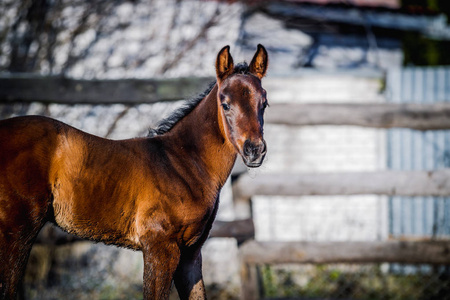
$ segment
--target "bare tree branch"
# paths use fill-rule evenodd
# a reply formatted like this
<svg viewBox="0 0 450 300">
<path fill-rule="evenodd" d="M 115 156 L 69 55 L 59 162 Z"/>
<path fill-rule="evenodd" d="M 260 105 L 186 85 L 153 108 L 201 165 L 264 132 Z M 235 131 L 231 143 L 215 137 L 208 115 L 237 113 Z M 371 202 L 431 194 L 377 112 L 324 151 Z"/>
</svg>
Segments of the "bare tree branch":
<svg viewBox="0 0 450 300">
<path fill-rule="evenodd" d="M 175 55 L 173 55 L 173 59 L 166 62 L 163 66 L 160 71 L 161 74 L 165 74 L 169 70 L 175 66 L 183 58 L 185 53 L 192 49 L 196 44 L 197 42 L 203 38 L 205 38 L 208 31 L 211 27 L 217 24 L 219 19 L 220 13 L 219 7 L 217 7 L 215 12 L 212 16 L 209 21 L 205 23 L 195 37 L 192 38 L 184 47 L 180 47 L 180 50 L 177 51 Z"/>
</svg>

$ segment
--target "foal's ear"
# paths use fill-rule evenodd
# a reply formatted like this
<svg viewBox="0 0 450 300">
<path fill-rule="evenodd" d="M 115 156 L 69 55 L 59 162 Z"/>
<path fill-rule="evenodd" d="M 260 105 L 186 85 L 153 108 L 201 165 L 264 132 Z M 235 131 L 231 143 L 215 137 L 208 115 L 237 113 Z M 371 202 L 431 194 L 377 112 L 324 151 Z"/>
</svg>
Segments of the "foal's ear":
<svg viewBox="0 0 450 300">
<path fill-rule="evenodd" d="M 229 51 L 230 47 L 228 45 L 223 48 L 222 49 L 219 53 L 216 60 L 216 73 L 218 81 L 222 81 L 227 77 L 233 73 L 234 67 L 233 60 L 231 56 Z"/>
<path fill-rule="evenodd" d="M 268 55 L 266 49 L 260 44 L 258 44 L 258 47 L 256 52 L 250 64 L 249 69 L 251 73 L 255 75 L 260 79 L 264 77 L 266 73 L 268 65 Z"/>
</svg>

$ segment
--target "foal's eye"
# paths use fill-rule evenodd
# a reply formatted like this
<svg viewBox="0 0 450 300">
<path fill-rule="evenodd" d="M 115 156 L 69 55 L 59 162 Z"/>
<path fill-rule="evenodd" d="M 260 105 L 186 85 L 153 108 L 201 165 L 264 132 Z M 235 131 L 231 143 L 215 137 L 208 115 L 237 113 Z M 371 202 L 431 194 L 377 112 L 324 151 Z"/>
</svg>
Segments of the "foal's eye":
<svg viewBox="0 0 450 300">
<path fill-rule="evenodd" d="M 230 109 L 230 105 L 227 103 L 222 103 L 221 105 L 224 110 L 227 111 Z"/>
<path fill-rule="evenodd" d="M 266 99 L 263 103 L 263 109 L 264 109 L 269 106 L 268 102 Z"/>
</svg>

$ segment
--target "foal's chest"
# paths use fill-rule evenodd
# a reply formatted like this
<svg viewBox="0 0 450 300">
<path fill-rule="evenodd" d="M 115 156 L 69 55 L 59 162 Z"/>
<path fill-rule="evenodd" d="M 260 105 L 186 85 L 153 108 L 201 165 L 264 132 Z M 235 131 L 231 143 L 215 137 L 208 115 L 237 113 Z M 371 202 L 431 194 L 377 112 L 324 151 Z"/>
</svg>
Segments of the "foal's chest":
<svg viewBox="0 0 450 300">
<path fill-rule="evenodd" d="M 190 210 L 191 217 L 185 218 L 185 224 L 180 232 L 180 238 L 183 244 L 184 245 L 189 247 L 199 242 L 202 243 L 205 241 L 209 234 L 209 232 L 215 219 L 219 203 L 218 196 L 215 200 L 209 207 L 205 207 Z"/>
</svg>

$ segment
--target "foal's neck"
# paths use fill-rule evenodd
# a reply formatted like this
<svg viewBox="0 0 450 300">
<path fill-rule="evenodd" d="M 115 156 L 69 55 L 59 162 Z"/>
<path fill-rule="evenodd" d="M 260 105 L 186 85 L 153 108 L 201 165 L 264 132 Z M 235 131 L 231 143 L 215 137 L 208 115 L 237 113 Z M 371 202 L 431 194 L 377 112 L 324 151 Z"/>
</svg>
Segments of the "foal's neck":
<svg viewBox="0 0 450 300">
<path fill-rule="evenodd" d="M 226 137 L 221 126 L 221 121 L 219 117 L 216 97 L 218 88 L 216 84 L 209 94 L 186 116 L 175 125 L 170 132 L 170 136 L 177 139 L 186 150 L 186 160 L 190 160 L 197 168 L 200 164 L 210 176 L 209 180 L 219 188 L 222 187 L 230 173 L 236 158 L 236 151 L 234 147 Z"/>
</svg>

